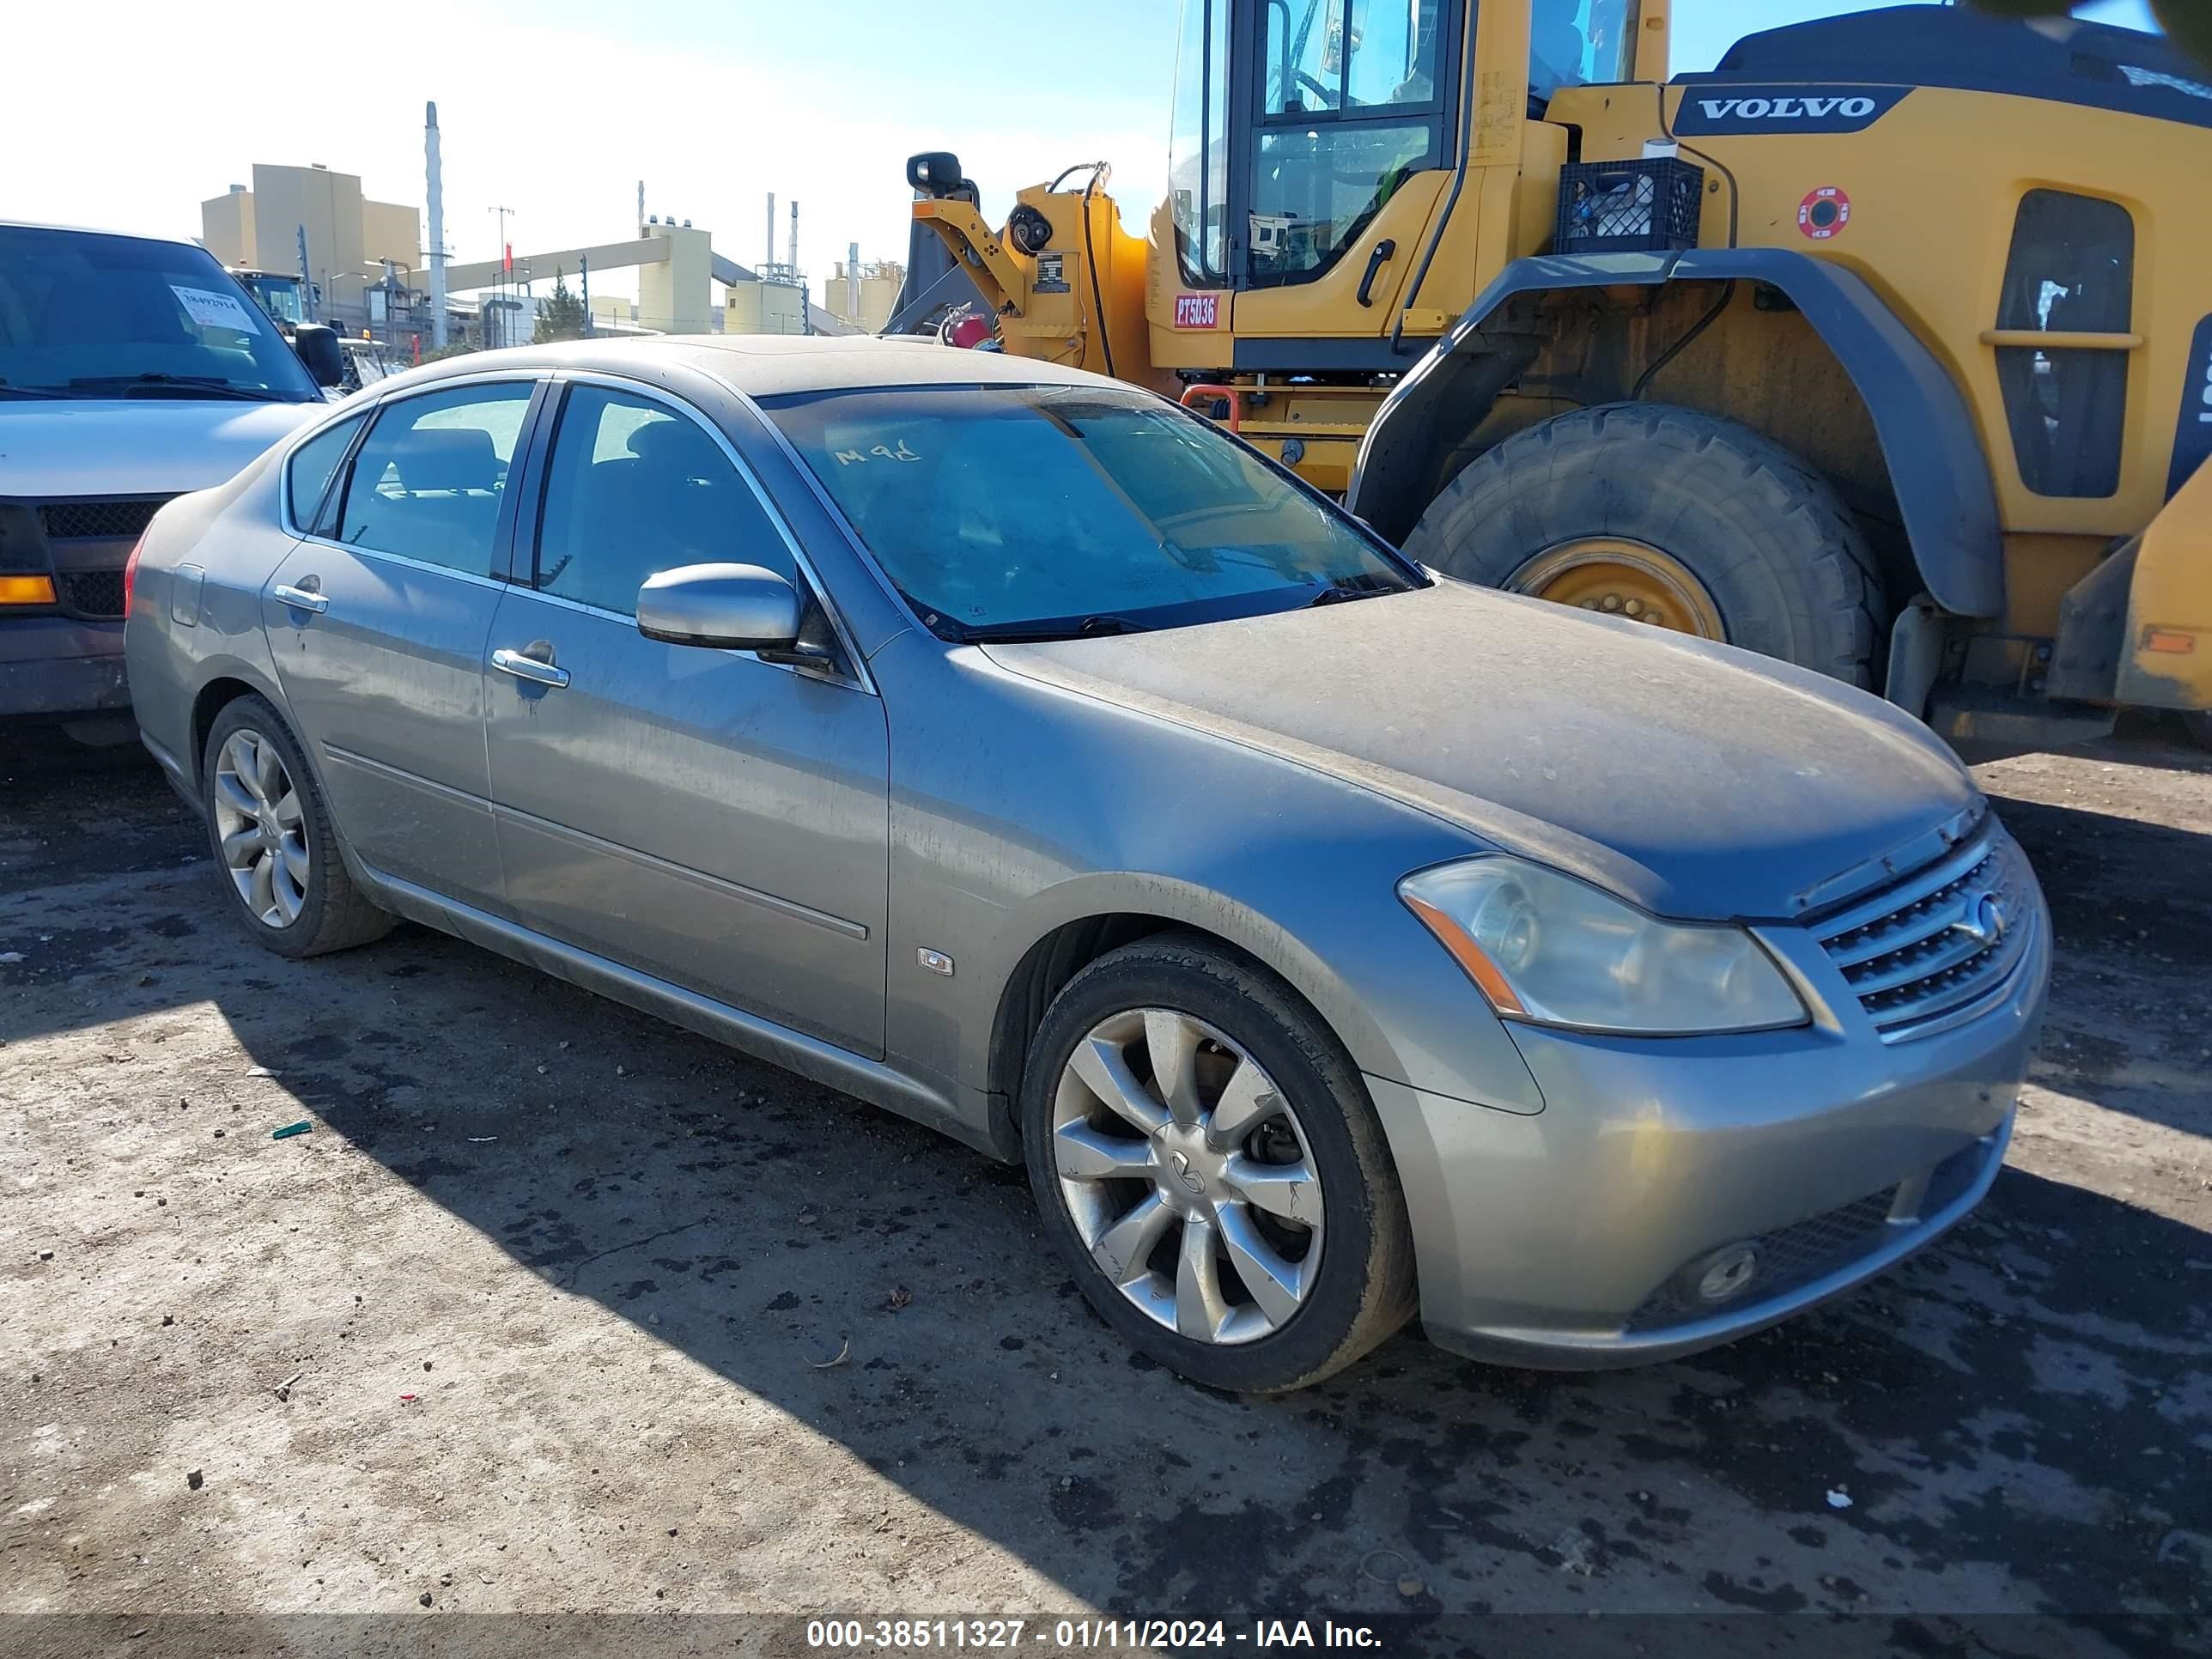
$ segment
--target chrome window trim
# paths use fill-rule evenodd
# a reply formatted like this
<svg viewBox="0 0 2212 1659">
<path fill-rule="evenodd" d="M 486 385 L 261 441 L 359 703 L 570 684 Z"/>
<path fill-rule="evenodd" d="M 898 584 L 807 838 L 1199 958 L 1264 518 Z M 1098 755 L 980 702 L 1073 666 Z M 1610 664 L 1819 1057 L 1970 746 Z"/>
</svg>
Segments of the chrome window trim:
<svg viewBox="0 0 2212 1659">
<path fill-rule="evenodd" d="M 368 559 L 427 574 L 452 578 L 471 585 L 504 592 L 510 585 L 496 577 L 462 570 L 406 556 L 365 547 L 351 545 L 324 537 L 307 536 L 300 538 L 301 544 L 325 547 L 356 557 Z"/>
<path fill-rule="evenodd" d="M 548 376 L 554 386 L 590 385 L 652 402 L 690 420 L 706 433 L 729 461 L 812 591 L 838 640 L 847 663 L 842 671 L 830 672 L 790 663 L 764 661 L 756 651 L 725 650 L 723 655 L 750 659 L 818 681 L 851 684 L 871 696 L 880 696 L 864 657 L 827 583 L 755 473 L 725 432 L 708 416 L 678 394 L 619 374 L 599 370 L 561 368 Z M 635 617 L 535 588 L 538 522 L 542 515 L 544 483 L 549 479 L 566 411 L 564 398 L 549 439 L 538 478 L 532 480 L 537 500 L 518 505 L 518 512 L 529 511 L 527 541 L 531 563 L 528 574 L 505 584 L 520 593 L 589 614 L 613 619 L 635 629 Z M 519 518 L 517 541 L 523 542 L 522 522 Z"/>
</svg>

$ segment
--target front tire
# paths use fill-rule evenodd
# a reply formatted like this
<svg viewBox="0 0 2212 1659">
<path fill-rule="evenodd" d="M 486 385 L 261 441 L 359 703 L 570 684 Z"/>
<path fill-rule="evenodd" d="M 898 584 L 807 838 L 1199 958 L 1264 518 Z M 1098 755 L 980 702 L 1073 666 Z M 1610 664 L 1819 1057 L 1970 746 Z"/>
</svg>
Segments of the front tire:
<svg viewBox="0 0 2212 1659">
<path fill-rule="evenodd" d="M 1289 986 L 1255 963 L 1192 935 L 1164 934 L 1114 951 L 1079 972 L 1052 1003 L 1033 1043 L 1020 1097 L 1025 1160 L 1046 1231 L 1096 1312 L 1134 1348 L 1197 1382 L 1233 1392 L 1280 1393 L 1316 1382 L 1350 1364 L 1404 1324 L 1415 1308 L 1413 1248 L 1404 1200 L 1374 1109 L 1352 1060 Z"/>
<path fill-rule="evenodd" d="M 1404 544 L 1407 554 L 1462 580 L 1532 594 L 1725 641 L 1872 690 L 1887 618 L 1876 560 L 1829 483 L 1782 446 L 1738 422 L 1677 406 L 1621 403 L 1567 413 L 1514 434 L 1469 463 L 1430 505 Z"/>
<path fill-rule="evenodd" d="M 273 706 L 258 696 L 247 694 L 222 707 L 212 723 L 202 759 L 202 794 L 211 848 L 239 918 L 257 942 L 278 955 L 297 959 L 367 944 L 390 931 L 394 919 L 369 902 L 352 883 L 340 856 L 331 815 L 297 740 Z"/>
</svg>

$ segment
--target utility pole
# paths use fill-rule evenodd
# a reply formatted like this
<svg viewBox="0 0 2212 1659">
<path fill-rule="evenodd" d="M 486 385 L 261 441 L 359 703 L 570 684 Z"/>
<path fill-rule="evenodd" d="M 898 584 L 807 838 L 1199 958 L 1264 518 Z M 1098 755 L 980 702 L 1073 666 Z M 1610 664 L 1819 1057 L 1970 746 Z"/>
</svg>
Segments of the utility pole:
<svg viewBox="0 0 2212 1659">
<path fill-rule="evenodd" d="M 581 290 L 581 301 L 583 310 L 583 333 L 586 338 L 592 337 L 594 332 L 590 298 L 588 253 L 580 256 Z"/>
<path fill-rule="evenodd" d="M 319 322 L 320 319 L 310 261 L 305 226 L 302 222 L 296 227 L 297 257 L 303 290 L 303 313 L 310 322 Z"/>
<path fill-rule="evenodd" d="M 427 103 L 425 139 L 429 246 L 427 251 L 430 270 L 433 347 L 441 349 L 447 343 L 447 300 L 441 143 L 434 101 Z"/>
</svg>

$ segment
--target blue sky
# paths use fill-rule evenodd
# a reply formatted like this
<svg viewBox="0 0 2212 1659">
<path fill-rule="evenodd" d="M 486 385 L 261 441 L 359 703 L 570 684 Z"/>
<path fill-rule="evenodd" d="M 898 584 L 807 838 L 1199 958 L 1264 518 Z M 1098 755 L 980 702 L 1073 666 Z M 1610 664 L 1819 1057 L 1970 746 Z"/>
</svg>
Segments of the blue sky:
<svg viewBox="0 0 2212 1659">
<path fill-rule="evenodd" d="M 629 235 L 638 179 L 647 181 L 648 210 L 713 228 L 717 249 L 747 264 L 763 257 L 764 193 L 802 202 L 801 261 L 819 280 L 856 240 L 866 259 L 904 257 L 908 218 L 902 159 L 924 148 L 957 149 L 995 216 L 1017 189 L 1084 159 L 1113 160 L 1127 223 L 1140 227 L 1163 185 L 1178 0 L 1047 1 L 994 31 L 991 9 L 919 7 L 906 0 L 844 0 L 815 7 L 784 0 L 437 0 L 437 33 L 456 48 L 437 52 L 415 31 L 356 27 L 333 13 L 304 33 L 176 28 L 173 0 L 106 0 L 102 4 L 18 6 L 6 27 L 9 58 L 42 71 L 15 78 L 0 106 L 0 154 L 23 163 L 0 173 L 0 216 L 197 235 L 200 201 L 248 178 L 252 162 L 319 163 L 361 175 L 368 196 L 418 204 L 422 198 L 422 107 L 429 98 L 441 108 L 448 246 L 459 259 L 489 258 L 498 251 L 493 203 L 508 204 L 518 252 L 612 240 Z M 1674 67 L 1706 68 L 1743 33 L 1863 6 L 1862 0 L 1677 0 Z M 2109 21 L 2146 27 L 2141 0 L 2093 8 Z M 101 89 L 96 106 L 84 101 L 88 76 Z"/>
</svg>

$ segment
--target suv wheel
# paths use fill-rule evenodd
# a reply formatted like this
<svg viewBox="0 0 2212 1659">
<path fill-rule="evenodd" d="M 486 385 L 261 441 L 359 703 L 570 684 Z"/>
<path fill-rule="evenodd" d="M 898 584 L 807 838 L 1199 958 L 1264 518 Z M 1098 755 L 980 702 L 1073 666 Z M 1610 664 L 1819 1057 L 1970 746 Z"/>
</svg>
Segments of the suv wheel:
<svg viewBox="0 0 2212 1659">
<path fill-rule="evenodd" d="M 280 955 L 301 958 L 367 943 L 389 931 L 393 919 L 370 903 L 352 884 L 338 854 L 327 807 L 295 738 L 271 704 L 251 694 L 225 705 L 212 724 L 203 758 L 202 789 L 213 854 L 227 877 L 239 914 L 258 942 Z"/>
<path fill-rule="evenodd" d="M 1021 1102 L 1026 1163 L 1048 1231 L 1094 1309 L 1133 1346 L 1196 1382 L 1235 1392 L 1277 1392 L 1311 1383 L 1349 1364 L 1399 1328 L 1413 1310 L 1413 1254 L 1403 1198 L 1372 1106 L 1353 1063 L 1291 988 L 1255 964 L 1200 939 L 1166 934 L 1110 952 L 1078 975 L 1051 1005 L 1033 1046 Z"/>
</svg>

